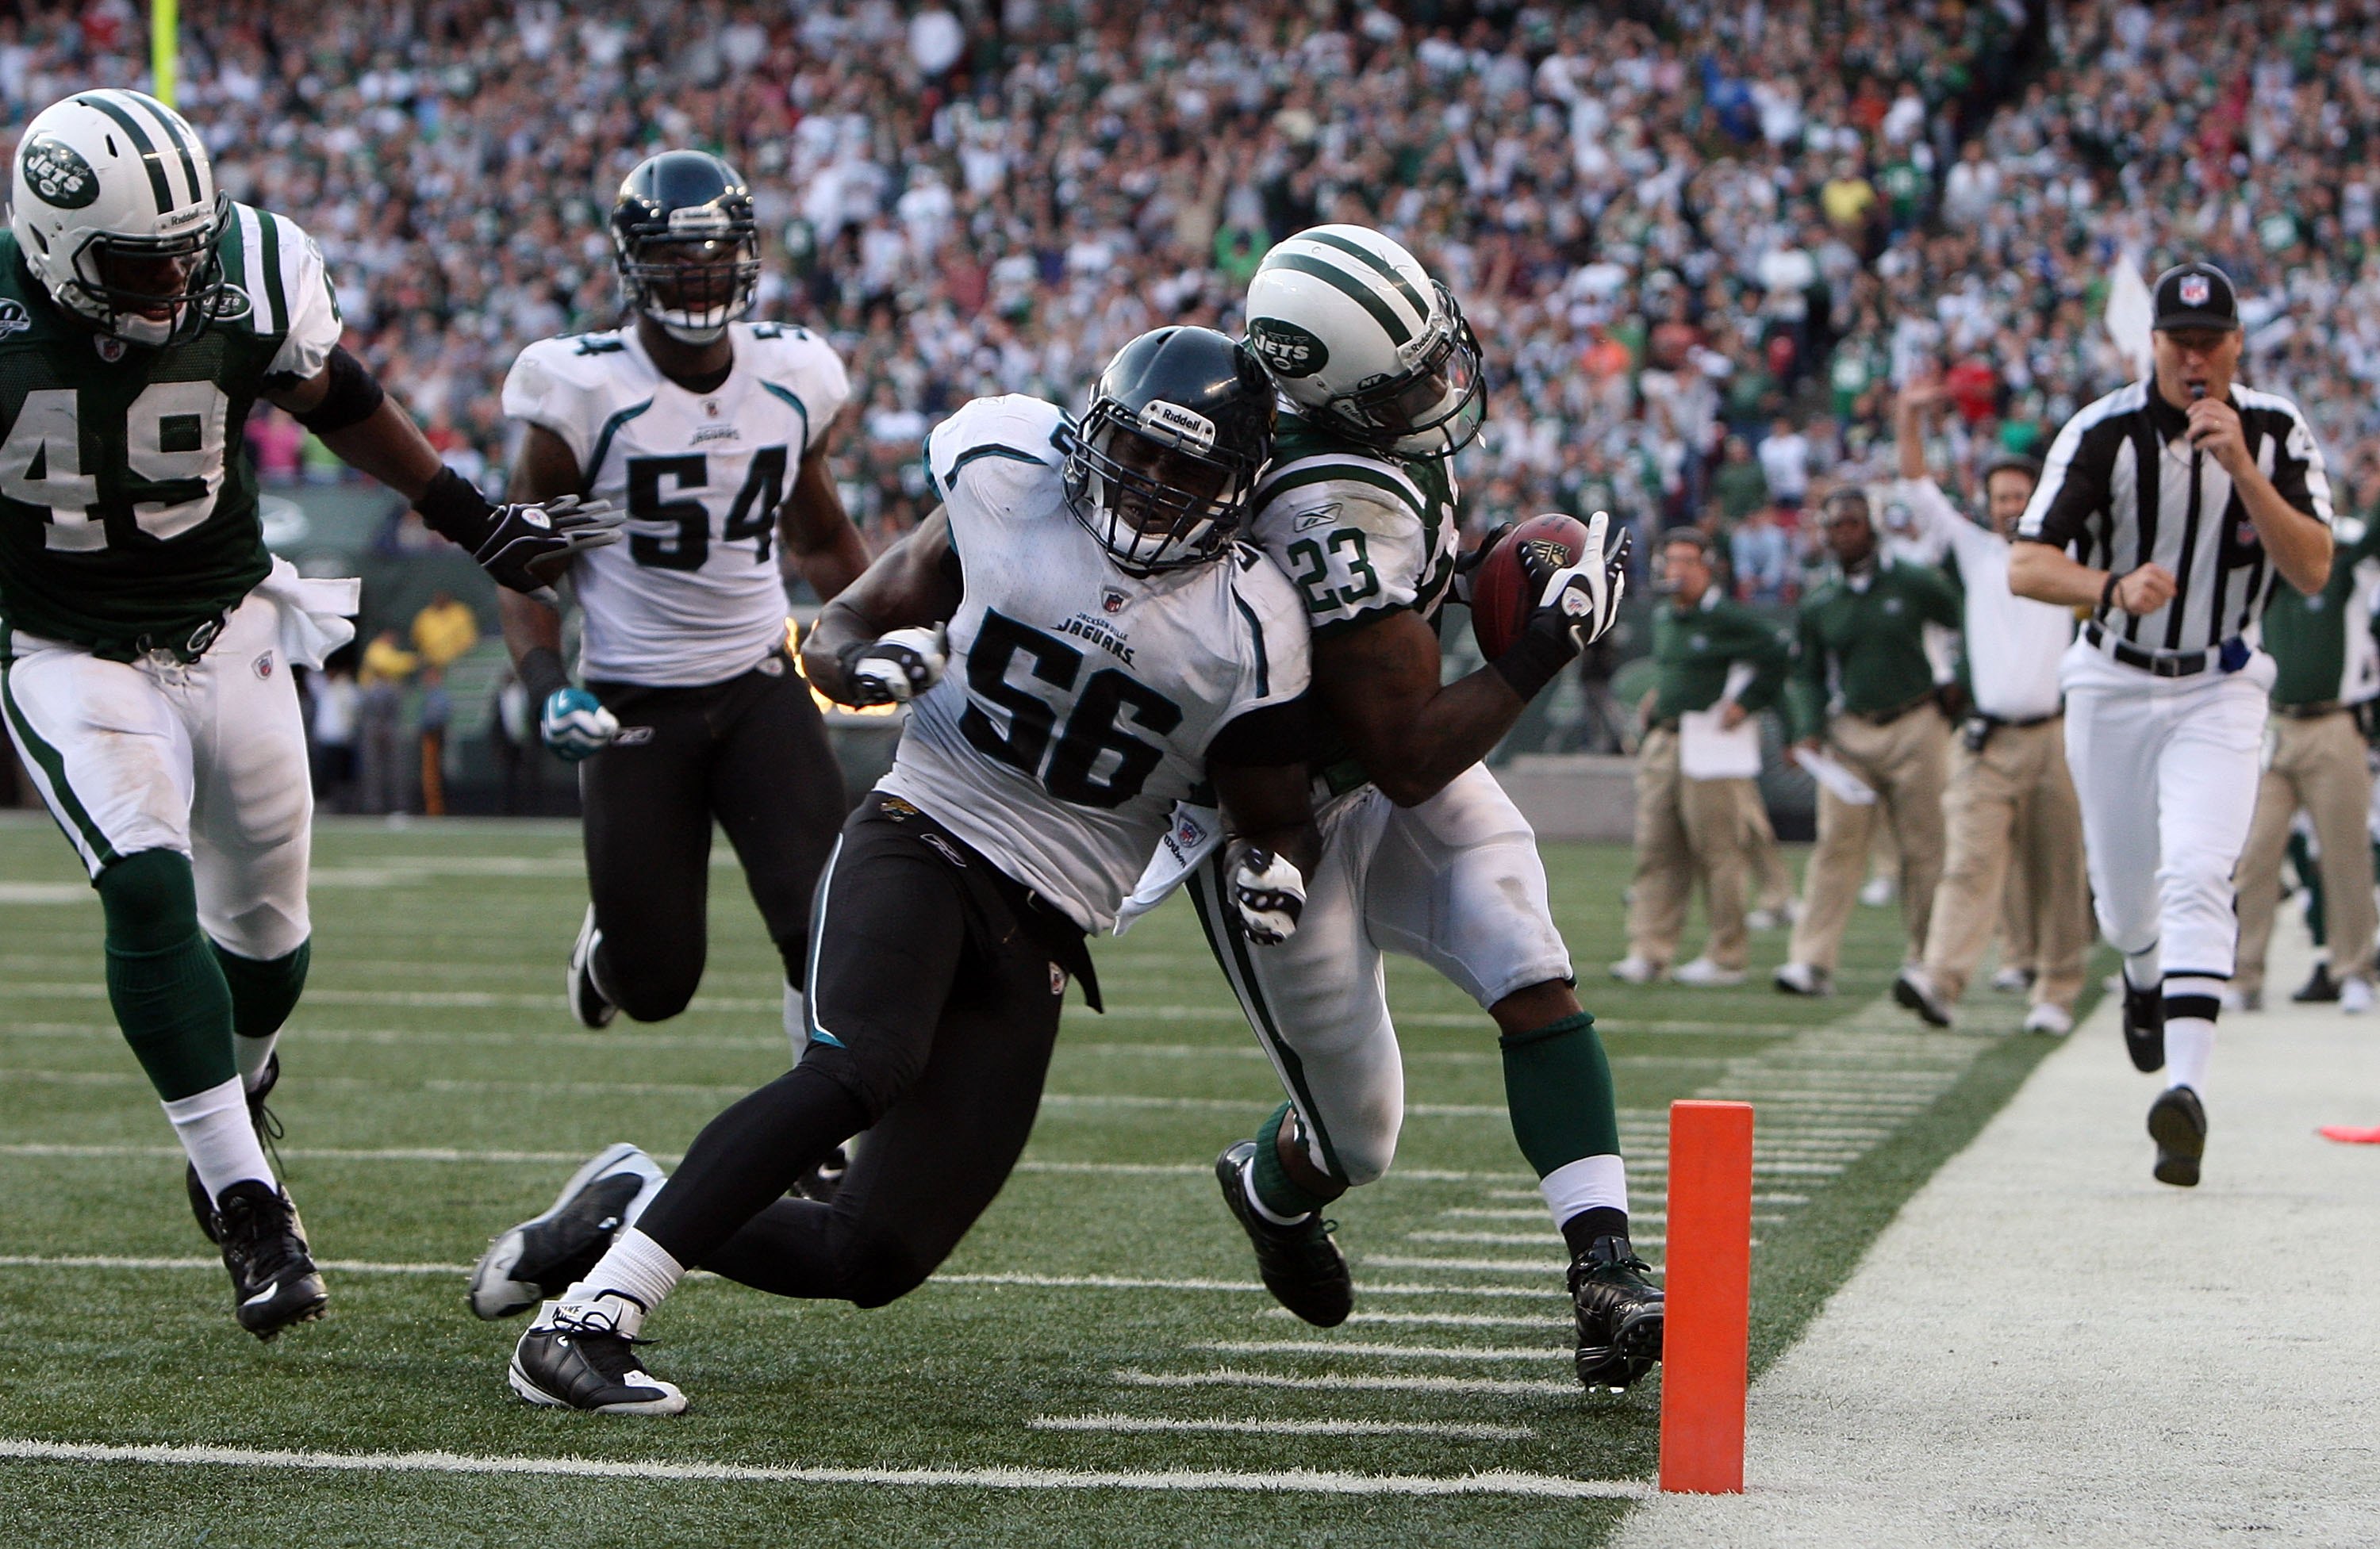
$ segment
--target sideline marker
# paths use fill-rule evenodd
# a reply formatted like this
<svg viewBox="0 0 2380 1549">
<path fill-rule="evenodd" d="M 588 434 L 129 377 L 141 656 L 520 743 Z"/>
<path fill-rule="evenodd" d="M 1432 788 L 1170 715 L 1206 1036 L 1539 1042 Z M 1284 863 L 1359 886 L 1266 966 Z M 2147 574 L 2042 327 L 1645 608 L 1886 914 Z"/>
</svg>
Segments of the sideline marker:
<svg viewBox="0 0 2380 1549">
<path fill-rule="evenodd" d="M 1671 1104 L 1665 1321 L 1658 1481 L 1660 1491 L 1709 1494 L 1742 1493 L 1746 1403 L 1754 1109 L 1747 1102 L 1682 1100 Z"/>
</svg>

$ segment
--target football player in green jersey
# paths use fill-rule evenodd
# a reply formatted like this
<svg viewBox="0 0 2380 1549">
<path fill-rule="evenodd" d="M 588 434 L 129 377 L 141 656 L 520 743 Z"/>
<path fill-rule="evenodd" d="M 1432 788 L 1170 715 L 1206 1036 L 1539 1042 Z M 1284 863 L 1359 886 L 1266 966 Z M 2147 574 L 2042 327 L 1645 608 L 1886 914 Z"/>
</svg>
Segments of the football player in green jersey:
<svg viewBox="0 0 2380 1549">
<path fill-rule="evenodd" d="M 241 427 L 259 398 L 286 408 L 346 461 L 396 490 L 506 587 L 539 589 L 580 550 L 616 540 L 620 518 L 601 504 L 494 505 L 442 464 L 412 421 L 340 345 L 341 321 L 319 248 L 290 221 L 219 194 L 202 141 L 173 110 L 137 91 L 93 89 L 52 105 L 27 124 L 15 159 L 12 215 L 0 239 L 0 714 L 47 805 L 91 874 L 105 914 L 105 979 L 115 1017 L 188 1152 L 190 1203 L 232 1274 L 238 1323 L 261 1339 L 322 1313 L 326 1294 L 296 1213 L 263 1156 L 261 1100 L 278 1074 L 273 1046 L 302 987 L 308 963 L 307 863 L 311 810 L 303 729 L 291 673 L 352 637 L 357 583 L 306 581 L 264 549 L 254 472 L 241 446 Z"/>
</svg>

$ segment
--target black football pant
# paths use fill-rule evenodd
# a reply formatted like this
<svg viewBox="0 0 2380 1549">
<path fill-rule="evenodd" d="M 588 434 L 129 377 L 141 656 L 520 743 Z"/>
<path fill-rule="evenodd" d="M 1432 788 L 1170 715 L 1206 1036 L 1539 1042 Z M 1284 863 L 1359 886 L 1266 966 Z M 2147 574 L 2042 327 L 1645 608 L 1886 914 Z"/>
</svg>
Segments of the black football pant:
<svg viewBox="0 0 2380 1549">
<path fill-rule="evenodd" d="M 603 938 L 596 957 L 596 976 L 606 993 L 630 1019 L 648 1023 L 678 1015 L 696 993 L 706 961 L 709 863 L 715 818 L 742 863 L 749 889 L 791 982 L 800 986 L 812 891 L 845 810 L 841 774 L 807 685 L 781 652 L 752 671 L 715 684 L 687 688 L 590 682 L 589 688 L 621 722 L 622 738 L 579 766 L 590 897 Z"/>
<path fill-rule="evenodd" d="M 776 1294 L 883 1305 L 917 1287 L 945 1258 L 1001 1190 L 1026 1142 L 1038 1109 L 1070 973 L 1099 1005 L 1080 930 L 912 805 L 878 791 L 847 821 L 819 889 L 809 996 L 810 1044 L 795 1070 L 733 1106 L 704 1129 L 638 1227 L 678 1260 Z M 831 1204 L 781 1197 L 795 1180 L 863 1128 L 869 1132 Z"/>
</svg>

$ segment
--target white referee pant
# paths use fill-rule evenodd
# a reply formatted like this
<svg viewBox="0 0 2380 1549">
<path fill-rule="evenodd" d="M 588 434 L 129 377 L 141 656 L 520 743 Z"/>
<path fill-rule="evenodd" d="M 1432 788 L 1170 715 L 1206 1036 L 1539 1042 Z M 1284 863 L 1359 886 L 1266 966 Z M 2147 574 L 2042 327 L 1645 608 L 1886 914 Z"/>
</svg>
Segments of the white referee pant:
<svg viewBox="0 0 2380 1549">
<path fill-rule="evenodd" d="M 2212 668 L 2184 678 L 2163 678 L 2119 662 L 2079 636 L 2061 661 L 2069 762 L 2081 806 L 2088 869 L 2101 934 L 2116 948 L 2135 961 L 2154 950 L 2161 976 L 2229 980 L 2234 972 L 2238 928 L 2232 879 L 2252 819 L 2268 693 L 2277 672 L 2273 658 L 2258 649 L 2237 673 Z"/>
</svg>

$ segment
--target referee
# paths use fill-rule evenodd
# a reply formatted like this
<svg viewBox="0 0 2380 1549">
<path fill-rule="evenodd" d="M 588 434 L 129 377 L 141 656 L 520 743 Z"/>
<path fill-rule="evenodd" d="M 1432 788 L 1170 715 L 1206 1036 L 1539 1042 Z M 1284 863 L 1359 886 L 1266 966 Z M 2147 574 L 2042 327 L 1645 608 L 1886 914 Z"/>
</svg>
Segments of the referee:
<svg viewBox="0 0 2380 1549">
<path fill-rule="evenodd" d="M 2231 878 L 2248 835 L 2275 662 L 2258 647 L 2258 622 L 2277 575 L 2307 595 L 2325 588 L 2332 561 L 2331 502 L 2323 461 L 2302 415 L 2289 400 L 2233 384 L 2242 347 L 2235 290 L 2221 270 L 2202 261 L 2168 270 L 2154 289 L 2154 374 L 2082 409 L 2058 435 L 2010 556 L 2010 585 L 2020 595 L 2091 611 L 2062 666 L 2068 756 L 2082 807 L 2088 869 L 2102 934 L 2125 955 L 2123 1026 L 2130 1056 L 2143 1072 L 2168 1067 L 2168 1084 L 2148 1110 L 2156 1180 L 2183 1187 L 2198 1182 L 2207 1125 L 2202 1100 L 2222 989 L 2232 975 L 2237 938 Z"/>
</svg>

